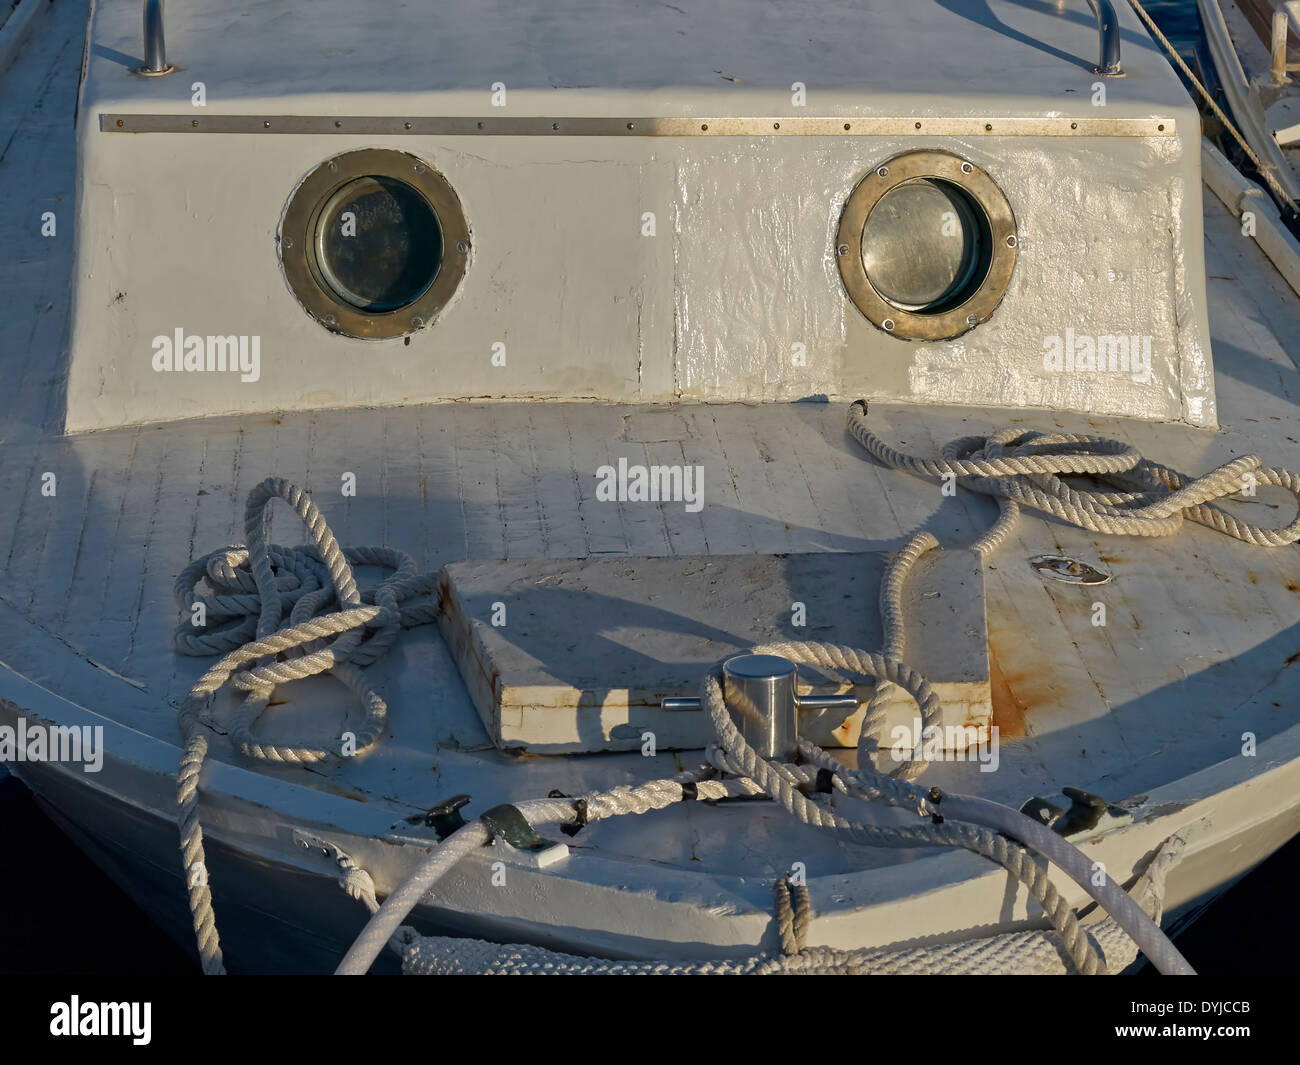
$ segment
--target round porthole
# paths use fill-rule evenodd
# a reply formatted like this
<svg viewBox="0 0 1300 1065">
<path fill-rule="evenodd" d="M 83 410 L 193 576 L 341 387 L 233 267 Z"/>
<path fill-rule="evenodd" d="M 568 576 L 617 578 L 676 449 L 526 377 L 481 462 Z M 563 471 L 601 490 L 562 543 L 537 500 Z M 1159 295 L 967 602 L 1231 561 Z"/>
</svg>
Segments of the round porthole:
<svg viewBox="0 0 1300 1065">
<path fill-rule="evenodd" d="M 879 328 L 904 339 L 936 340 L 957 337 L 989 317 L 1003 297 L 1012 275 L 1018 242 L 1014 215 L 1004 194 L 984 171 L 950 152 L 916 151 L 893 157 L 865 177 L 851 193 L 842 212 L 837 239 L 837 259 L 844 286 L 856 307 Z"/>
<path fill-rule="evenodd" d="M 468 226 L 457 195 L 444 177 L 420 159 L 396 150 L 367 149 L 334 157 L 312 171 L 292 193 L 279 233 L 280 256 L 288 284 L 307 312 L 329 330 L 358 338 L 378 339 L 405 335 L 428 325 L 451 298 L 465 273 L 469 249 Z"/>
</svg>

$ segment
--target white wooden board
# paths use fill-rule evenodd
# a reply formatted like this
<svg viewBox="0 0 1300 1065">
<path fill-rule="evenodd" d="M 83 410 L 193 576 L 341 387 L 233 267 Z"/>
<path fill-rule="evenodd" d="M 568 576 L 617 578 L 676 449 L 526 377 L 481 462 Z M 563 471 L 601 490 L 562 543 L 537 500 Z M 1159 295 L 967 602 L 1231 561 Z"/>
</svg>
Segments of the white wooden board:
<svg viewBox="0 0 1300 1065">
<path fill-rule="evenodd" d="M 702 676 L 722 659 L 775 639 L 844 642 L 874 651 L 884 644 L 877 603 L 887 553 L 872 552 L 692 557 L 610 557 L 469 561 L 448 565 L 441 570 L 442 629 L 478 711 L 495 744 L 549 753 L 636 749 L 653 732 L 656 748 L 700 748 L 711 739 L 711 729 L 701 711 L 664 711 L 659 704 L 664 697 L 697 695 Z M 987 727 L 991 714 L 982 573 L 978 558 L 966 550 L 934 551 L 919 562 L 907 586 L 908 662 L 928 676 L 944 704 L 943 725 Z M 861 709 L 846 720 L 843 711 L 804 711 L 799 731 L 823 745 L 853 746 L 857 740 Z M 802 690 L 823 693 L 853 690 L 848 680 L 802 667 Z M 885 736 L 896 726 L 913 727 L 917 705 L 900 690 L 889 708 Z"/>
</svg>

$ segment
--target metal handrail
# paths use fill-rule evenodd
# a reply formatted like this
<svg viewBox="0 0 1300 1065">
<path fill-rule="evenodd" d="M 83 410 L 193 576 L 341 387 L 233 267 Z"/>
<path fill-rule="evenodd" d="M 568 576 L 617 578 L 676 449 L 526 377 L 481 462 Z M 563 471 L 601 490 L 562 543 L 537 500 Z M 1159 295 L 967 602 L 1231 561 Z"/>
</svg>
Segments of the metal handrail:
<svg viewBox="0 0 1300 1065">
<path fill-rule="evenodd" d="M 145 0 L 143 10 L 144 61 L 137 73 L 147 76 L 159 76 L 171 73 L 175 68 L 167 61 L 163 19 L 163 0 Z"/>
<path fill-rule="evenodd" d="M 1100 63 L 1092 69 L 1094 73 L 1105 76 L 1122 76 L 1120 32 L 1116 13 L 1111 0 L 1087 0 L 1097 17 L 1100 40 Z"/>
</svg>

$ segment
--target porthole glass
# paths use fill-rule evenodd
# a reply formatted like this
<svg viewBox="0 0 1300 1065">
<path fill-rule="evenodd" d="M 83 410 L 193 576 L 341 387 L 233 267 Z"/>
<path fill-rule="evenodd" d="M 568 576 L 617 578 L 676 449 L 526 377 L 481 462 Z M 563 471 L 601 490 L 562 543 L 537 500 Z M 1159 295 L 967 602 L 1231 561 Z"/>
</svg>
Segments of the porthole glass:
<svg viewBox="0 0 1300 1065">
<path fill-rule="evenodd" d="M 469 230 L 460 201 L 448 181 L 428 163 L 407 153 L 384 149 L 368 149 L 333 157 L 313 170 L 292 193 L 280 227 L 279 252 L 288 286 L 307 312 L 329 331 L 366 339 L 397 337 L 430 326 L 454 295 L 467 269 L 471 246 Z"/>
<path fill-rule="evenodd" d="M 443 245 L 441 228 L 435 211 L 415 188 L 392 177 L 368 175 L 349 182 L 336 191 L 322 209 L 316 228 L 315 249 L 316 265 L 327 285 L 340 299 L 366 312 L 392 311 L 411 304 L 430 288 L 442 263 Z"/>
</svg>

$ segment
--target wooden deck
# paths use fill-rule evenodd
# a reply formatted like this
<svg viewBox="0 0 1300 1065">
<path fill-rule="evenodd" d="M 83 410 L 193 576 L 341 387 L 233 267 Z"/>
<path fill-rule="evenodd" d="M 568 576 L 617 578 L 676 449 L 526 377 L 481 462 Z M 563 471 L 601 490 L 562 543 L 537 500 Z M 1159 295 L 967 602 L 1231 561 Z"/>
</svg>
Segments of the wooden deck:
<svg viewBox="0 0 1300 1065">
<path fill-rule="evenodd" d="M 948 545 L 967 544 L 993 520 L 993 504 L 964 492 L 944 499 L 937 485 L 879 468 L 845 433 L 843 405 L 624 407 L 594 404 L 471 404 L 206 420 L 66 437 L 58 436 L 73 223 L 73 79 L 55 75 L 80 58 L 78 4 L 61 4 L 0 95 L 0 200 L 10 204 L 0 275 L 13 313 L 0 320 L 5 389 L 0 413 L 0 662 L 49 689 L 155 737 L 175 739 L 175 704 L 207 663 L 172 653 L 173 581 L 188 560 L 240 539 L 245 496 L 266 475 L 285 476 L 310 491 L 342 543 L 397 545 L 429 568 L 464 558 L 696 555 L 892 549 L 923 527 Z M 970 765 L 935 766 L 932 780 L 1016 802 L 1072 782 L 1119 800 L 1238 753 L 1244 730 L 1265 738 L 1297 722 L 1293 664 L 1300 656 L 1300 569 L 1294 549 L 1259 550 L 1191 525 L 1173 542 L 1101 537 L 1030 516 L 989 567 L 987 586 L 996 721 L 1003 731 L 1002 772 L 980 776 Z M 1217 200 L 1207 193 L 1204 212 L 1221 434 L 1178 426 L 952 408 L 872 408 L 882 432 L 915 453 L 933 456 L 947 439 L 1008 424 L 1098 432 L 1130 442 L 1155 459 L 1196 474 L 1244 452 L 1300 470 L 1300 304 Z M 492 751 L 449 657 L 432 627 L 408 632 L 379 671 L 392 707 L 392 733 L 371 757 L 331 769 L 261 771 L 409 812 L 463 789 L 503 800 L 581 786 L 596 787 L 672 770 L 672 758 L 513 759 Z M 680 506 L 597 502 L 594 470 L 622 456 L 631 462 L 703 465 L 707 506 L 695 515 Z M 349 706 L 327 680 L 287 689 L 265 722 L 267 735 L 337 735 Z M 1026 561 L 1040 553 L 1064 553 L 1114 572 L 1114 582 L 1092 591 L 1044 581 Z M 682 860 L 676 836 L 600 825 L 604 845 L 669 861 Z M 1265 525 L 1289 522 L 1291 502 L 1264 493 L 1238 510 Z M 277 540 L 300 541 L 286 509 L 275 522 Z M 41 237 L 39 218 L 48 209 L 58 216 L 58 237 Z M 1107 625 L 1092 625 L 1093 602 L 1107 605 Z M 355 499 L 339 491 L 345 472 L 356 475 Z M 824 631 L 816 636 L 855 644 L 853 632 Z M 771 865 L 754 844 L 754 868 Z M 218 742 L 213 757 L 236 758 Z"/>
</svg>

